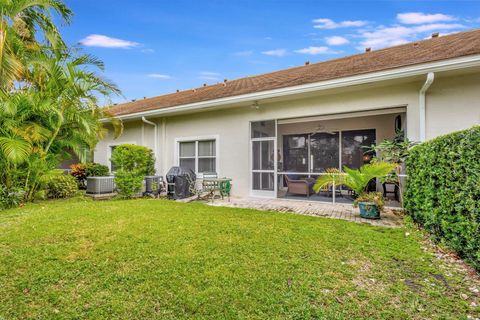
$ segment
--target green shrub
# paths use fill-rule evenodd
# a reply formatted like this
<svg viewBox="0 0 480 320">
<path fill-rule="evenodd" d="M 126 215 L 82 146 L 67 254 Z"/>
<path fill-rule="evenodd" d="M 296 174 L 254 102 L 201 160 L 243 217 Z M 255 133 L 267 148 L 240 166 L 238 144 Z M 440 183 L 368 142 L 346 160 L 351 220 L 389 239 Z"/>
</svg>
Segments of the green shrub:
<svg viewBox="0 0 480 320">
<path fill-rule="evenodd" d="M 138 173 L 138 171 L 125 171 L 122 169 L 120 169 L 115 172 L 115 182 L 117 189 L 117 191 L 120 197 L 129 199 L 133 197 L 142 191 L 144 175 Z"/>
<path fill-rule="evenodd" d="M 107 176 L 110 174 L 109 169 L 107 166 L 101 164 L 95 163 L 87 163 L 85 166 L 85 173 L 86 177 L 97 176 Z"/>
<path fill-rule="evenodd" d="M 19 188 L 8 188 L 4 185 L 0 183 L 0 210 L 9 209 L 9 208 L 18 207 L 20 204 L 23 198 L 24 192 Z"/>
<path fill-rule="evenodd" d="M 44 185 L 45 187 L 47 197 L 55 199 L 62 198 L 66 198 L 74 196 L 78 192 L 78 187 L 76 179 L 70 175 L 59 174 L 55 174 L 47 177 Z"/>
<path fill-rule="evenodd" d="M 406 162 L 408 178 L 404 206 L 413 219 L 433 235 L 434 239 L 442 242 L 454 250 L 462 257 L 471 262 L 480 271 L 480 125 L 469 129 L 442 136 L 421 144 L 412 149 Z"/>
<path fill-rule="evenodd" d="M 124 198 L 132 198 L 142 190 L 143 184 L 144 176 L 155 174 L 154 164 L 155 160 L 152 150 L 142 146 L 127 144 L 116 146 L 112 154 L 111 160 L 115 165 L 117 169 L 115 172 L 115 182 L 117 189 L 119 195 Z"/>
<path fill-rule="evenodd" d="M 127 144 L 123 144 L 115 147 L 111 159 L 117 169 L 122 169 L 125 171 L 137 171 L 144 176 L 149 175 L 154 175 L 155 173 L 154 165 L 155 161 L 154 156 L 152 150 L 146 147 L 137 145 Z"/>
</svg>

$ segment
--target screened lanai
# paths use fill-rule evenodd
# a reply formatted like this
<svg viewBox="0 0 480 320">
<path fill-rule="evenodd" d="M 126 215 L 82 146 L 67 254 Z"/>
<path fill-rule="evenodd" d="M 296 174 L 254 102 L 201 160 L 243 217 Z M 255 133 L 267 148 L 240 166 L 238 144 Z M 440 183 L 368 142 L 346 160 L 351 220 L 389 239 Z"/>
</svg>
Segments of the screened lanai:
<svg viewBox="0 0 480 320">
<path fill-rule="evenodd" d="M 345 166 L 356 169 L 371 161 L 374 154 L 370 147 L 380 141 L 394 138 L 396 131 L 404 129 L 405 115 L 405 108 L 392 108 L 373 112 L 363 112 L 288 119 L 267 120 L 251 123 L 252 172 L 251 187 L 252 196 L 259 196 L 285 198 L 296 200 L 312 200 L 341 203 L 352 203 L 354 198 L 353 192 L 347 188 L 339 186 L 323 188 L 318 192 L 313 191 L 312 187 L 318 176 L 336 170 L 342 172 Z M 372 181 L 368 190 L 382 192 L 386 191 L 385 195 L 392 200 L 393 206 L 397 196 L 395 186 Z"/>
</svg>

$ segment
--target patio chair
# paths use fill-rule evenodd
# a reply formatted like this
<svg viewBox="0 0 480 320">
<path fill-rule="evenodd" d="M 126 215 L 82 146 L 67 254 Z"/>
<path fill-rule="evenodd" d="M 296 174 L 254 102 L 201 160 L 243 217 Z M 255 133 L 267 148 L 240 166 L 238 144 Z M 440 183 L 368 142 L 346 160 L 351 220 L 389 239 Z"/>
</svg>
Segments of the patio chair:
<svg viewBox="0 0 480 320">
<path fill-rule="evenodd" d="M 314 178 L 300 178 L 296 176 L 292 175 L 285 175 L 285 178 L 287 186 L 287 194 L 289 193 L 291 194 L 306 195 L 308 199 L 310 195 L 314 193 L 312 188 L 315 183 L 316 179 Z"/>
</svg>

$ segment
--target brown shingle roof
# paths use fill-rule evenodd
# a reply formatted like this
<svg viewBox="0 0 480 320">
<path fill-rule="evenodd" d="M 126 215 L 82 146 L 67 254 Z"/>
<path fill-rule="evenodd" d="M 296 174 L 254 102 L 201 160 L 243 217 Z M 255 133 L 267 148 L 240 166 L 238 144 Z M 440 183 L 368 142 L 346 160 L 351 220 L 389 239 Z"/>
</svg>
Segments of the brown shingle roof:
<svg viewBox="0 0 480 320">
<path fill-rule="evenodd" d="M 223 83 L 178 92 L 132 102 L 117 105 L 110 108 L 111 112 L 116 115 L 122 115 L 170 107 L 257 92 L 311 83 L 396 68 L 476 54 L 480 54 L 480 28 L 469 31 L 453 34 L 370 52 L 278 71 L 230 81 Z"/>
</svg>

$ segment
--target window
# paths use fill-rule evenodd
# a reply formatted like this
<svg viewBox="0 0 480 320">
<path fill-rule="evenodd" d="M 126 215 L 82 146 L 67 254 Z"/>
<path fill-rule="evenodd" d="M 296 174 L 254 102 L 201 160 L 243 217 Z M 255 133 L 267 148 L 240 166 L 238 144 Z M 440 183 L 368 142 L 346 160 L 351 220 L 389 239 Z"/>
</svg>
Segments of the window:
<svg viewBox="0 0 480 320">
<path fill-rule="evenodd" d="M 191 141 L 179 142 L 179 165 L 182 167 L 189 168 L 197 173 L 216 172 L 216 140 L 198 140 L 196 141 Z"/>
</svg>

